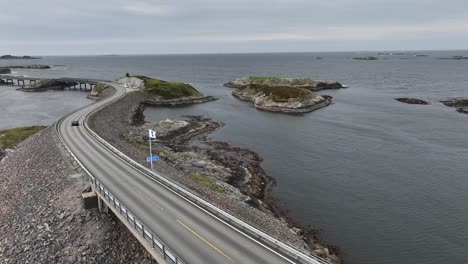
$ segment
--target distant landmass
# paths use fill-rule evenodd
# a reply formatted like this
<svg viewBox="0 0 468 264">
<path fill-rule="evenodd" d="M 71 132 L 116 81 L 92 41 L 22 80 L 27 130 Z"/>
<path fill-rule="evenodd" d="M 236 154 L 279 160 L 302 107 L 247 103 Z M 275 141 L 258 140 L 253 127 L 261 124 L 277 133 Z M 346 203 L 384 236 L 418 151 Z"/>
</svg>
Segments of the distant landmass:
<svg viewBox="0 0 468 264">
<path fill-rule="evenodd" d="M 8 55 L 4 55 L 0 57 L 0 59 L 41 59 L 40 57 L 24 56 L 18 56 Z"/>
</svg>

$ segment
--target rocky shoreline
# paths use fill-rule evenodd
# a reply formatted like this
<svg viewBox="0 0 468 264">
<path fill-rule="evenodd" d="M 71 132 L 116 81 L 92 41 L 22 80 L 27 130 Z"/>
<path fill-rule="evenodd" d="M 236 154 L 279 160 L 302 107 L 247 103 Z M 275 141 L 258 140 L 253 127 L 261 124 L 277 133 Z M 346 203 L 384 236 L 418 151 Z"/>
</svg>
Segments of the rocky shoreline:
<svg viewBox="0 0 468 264">
<path fill-rule="evenodd" d="M 195 116 L 188 116 L 181 120 L 167 120 L 157 124 L 144 122 L 144 113 L 145 97 L 138 93 L 130 93 L 111 106 L 106 107 L 91 117 L 90 124 L 93 130 L 115 147 L 143 165 L 149 167 L 145 159 L 148 154 L 147 139 L 147 128 L 158 130 L 159 141 L 153 144 L 153 151 L 162 158 L 154 164 L 155 169 L 163 175 L 189 188 L 208 201 L 229 212 L 239 218 L 295 246 L 313 252 L 335 263 L 341 262 L 332 249 L 324 249 L 312 236 L 304 237 L 304 230 L 292 226 L 283 218 L 278 218 L 270 204 L 265 203 L 265 194 L 274 181 L 266 175 L 260 165 L 262 159 L 256 153 L 244 148 L 234 147 L 224 142 L 210 141 L 206 135 L 224 124 L 203 117 Z"/>
<path fill-rule="evenodd" d="M 191 96 L 193 97 L 189 97 L 174 99 L 162 99 L 158 100 L 154 99 L 147 99 L 143 102 L 147 105 L 156 106 L 177 106 L 195 104 L 208 102 L 213 101 L 218 99 L 212 96 Z"/>
</svg>

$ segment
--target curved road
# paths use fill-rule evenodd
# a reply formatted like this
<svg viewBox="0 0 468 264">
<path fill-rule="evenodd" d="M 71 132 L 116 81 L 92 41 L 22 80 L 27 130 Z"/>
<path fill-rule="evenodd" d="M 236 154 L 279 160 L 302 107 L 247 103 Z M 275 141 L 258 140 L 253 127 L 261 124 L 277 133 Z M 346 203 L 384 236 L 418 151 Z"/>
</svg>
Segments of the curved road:
<svg viewBox="0 0 468 264">
<path fill-rule="evenodd" d="M 186 263 L 204 264 L 241 263 L 249 264 L 258 263 L 294 263 L 247 236 L 230 227 L 161 185 L 123 161 L 96 141 L 82 125 L 87 114 L 105 104 L 122 96 L 127 91 L 121 86 L 112 84 L 117 90 L 116 94 L 111 97 L 82 109 L 64 118 L 60 123 L 59 130 L 66 144 L 89 172 L 100 181 L 148 227 L 152 232 L 156 234 Z M 71 121 L 79 120 L 81 126 L 71 127 Z"/>
</svg>

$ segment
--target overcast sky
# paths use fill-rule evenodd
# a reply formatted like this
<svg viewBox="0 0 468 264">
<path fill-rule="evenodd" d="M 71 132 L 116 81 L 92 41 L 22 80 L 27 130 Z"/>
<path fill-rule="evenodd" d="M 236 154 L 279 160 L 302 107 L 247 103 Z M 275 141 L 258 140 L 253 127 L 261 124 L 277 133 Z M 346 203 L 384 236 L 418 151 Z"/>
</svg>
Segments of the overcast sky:
<svg viewBox="0 0 468 264">
<path fill-rule="evenodd" d="M 0 54 L 57 55 L 201 53 L 276 52 L 330 51 L 399 50 L 468 49 L 468 0 L 231 0 L 126 0 L 0 0 Z"/>
</svg>

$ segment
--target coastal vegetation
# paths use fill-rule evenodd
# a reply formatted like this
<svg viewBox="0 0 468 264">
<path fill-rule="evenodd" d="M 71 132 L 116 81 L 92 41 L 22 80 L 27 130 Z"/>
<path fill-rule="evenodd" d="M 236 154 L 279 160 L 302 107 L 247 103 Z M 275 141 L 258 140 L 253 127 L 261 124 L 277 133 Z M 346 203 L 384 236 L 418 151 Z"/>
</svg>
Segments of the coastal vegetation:
<svg viewBox="0 0 468 264">
<path fill-rule="evenodd" d="M 22 141 L 29 137 L 30 136 L 46 128 L 46 126 L 30 126 L 26 127 L 20 127 L 2 130 L 0 130 L 0 147 L 7 149 L 12 148 Z"/>
<path fill-rule="evenodd" d="M 190 85 L 188 84 L 177 82 L 170 82 L 152 78 L 144 76 L 133 76 L 144 81 L 145 87 L 142 92 L 147 97 L 160 97 L 163 99 L 173 99 L 185 97 L 202 96 L 200 92 Z"/>
<path fill-rule="evenodd" d="M 255 92 L 260 93 L 265 96 L 269 97 L 275 102 L 304 102 L 308 96 L 312 96 L 312 92 L 306 89 L 302 88 L 279 86 L 252 85 L 249 87 L 255 91 Z"/>
<path fill-rule="evenodd" d="M 284 85 L 282 83 L 284 79 L 277 77 L 263 77 L 255 76 L 251 76 L 247 78 L 252 84 L 263 85 L 271 85 L 272 83 L 276 83 L 280 85 Z M 310 78 L 294 78 L 292 81 L 292 85 L 304 85 L 314 80 Z"/>
<path fill-rule="evenodd" d="M 197 173 L 192 173 L 191 176 L 193 179 L 199 182 L 210 189 L 216 192 L 221 192 L 225 190 L 223 187 L 216 183 L 216 181 L 210 177 Z"/>
</svg>

